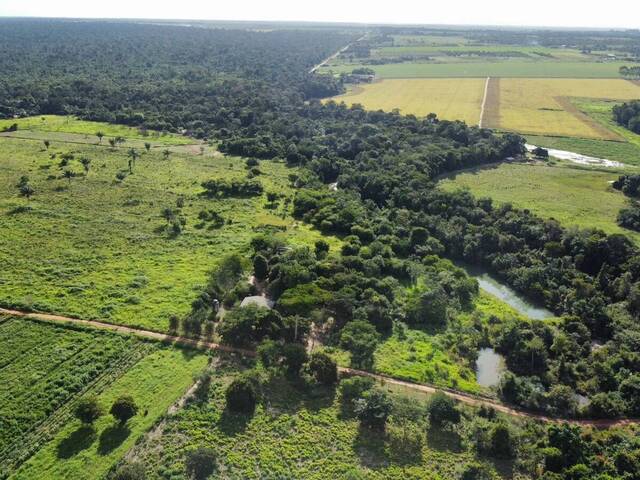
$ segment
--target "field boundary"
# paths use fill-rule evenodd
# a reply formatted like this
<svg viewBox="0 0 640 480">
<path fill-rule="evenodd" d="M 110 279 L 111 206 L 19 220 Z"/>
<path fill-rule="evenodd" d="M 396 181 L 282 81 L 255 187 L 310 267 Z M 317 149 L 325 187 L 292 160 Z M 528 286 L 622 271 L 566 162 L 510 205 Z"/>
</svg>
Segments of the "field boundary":
<svg viewBox="0 0 640 480">
<path fill-rule="evenodd" d="M 342 374 L 369 377 L 374 379 L 383 384 L 391 384 L 408 388 L 420 392 L 430 394 L 441 392 L 458 401 L 469 405 L 490 407 L 498 411 L 512 416 L 550 423 L 569 423 L 584 426 L 592 426 L 598 428 L 607 428 L 619 426 L 640 424 L 640 419 L 574 419 L 556 418 L 508 406 L 500 402 L 483 397 L 456 390 L 440 387 L 433 385 L 408 381 L 385 375 L 344 367 L 338 367 L 338 371 Z M 4 309 L 0 307 L 0 315 L 7 315 L 32 319 L 53 323 L 68 324 L 78 324 L 121 333 L 134 335 L 176 345 L 181 345 L 202 350 L 215 350 L 233 354 L 238 354 L 253 358 L 257 355 L 255 351 L 194 339 L 116 325 L 90 320 L 84 320 L 56 315 Z"/>
<path fill-rule="evenodd" d="M 491 78 L 492 77 L 487 77 L 486 80 L 484 90 L 483 99 L 481 107 L 480 116 L 478 126 L 482 129 L 484 116 L 488 93 L 489 85 Z"/>
<path fill-rule="evenodd" d="M 487 85 L 487 89 L 484 108 L 480 126 L 483 128 L 498 128 L 500 124 L 500 77 L 491 77 Z"/>
<path fill-rule="evenodd" d="M 624 141 L 624 139 L 599 123 L 594 119 L 580 110 L 572 103 L 571 98 L 573 97 L 563 96 L 553 97 L 553 100 L 557 102 L 565 111 L 573 116 L 577 119 L 591 128 L 602 136 L 601 140 L 619 141 Z"/>
</svg>

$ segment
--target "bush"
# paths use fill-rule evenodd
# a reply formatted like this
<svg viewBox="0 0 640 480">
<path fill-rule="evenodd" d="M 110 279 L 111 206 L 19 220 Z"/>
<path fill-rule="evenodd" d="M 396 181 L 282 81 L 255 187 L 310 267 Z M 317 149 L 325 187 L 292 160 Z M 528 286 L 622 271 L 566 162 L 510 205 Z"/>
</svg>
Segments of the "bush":
<svg viewBox="0 0 640 480">
<path fill-rule="evenodd" d="M 115 400 L 109 412 L 122 424 L 126 423 L 128 420 L 137 414 L 138 408 L 133 398 L 128 395 L 123 396 Z"/>
<path fill-rule="evenodd" d="M 282 347 L 283 362 L 288 374 L 295 377 L 299 376 L 301 370 L 303 366 L 308 360 L 308 356 L 304 345 L 296 343 L 288 343 Z"/>
<path fill-rule="evenodd" d="M 490 453 L 497 458 L 511 458 L 514 454 L 514 438 L 513 440 L 509 426 L 503 423 L 499 423 L 493 427 L 490 434 Z"/>
<path fill-rule="evenodd" d="M 371 365 L 373 361 L 373 354 L 377 346 L 379 339 L 379 335 L 374 326 L 365 321 L 359 320 L 355 320 L 347 324 L 342 330 L 340 340 L 341 346 L 346 349 L 351 353 L 351 361 L 353 366 L 361 368 L 365 368 Z"/>
<path fill-rule="evenodd" d="M 316 352 L 311 355 L 311 358 L 309 364 L 309 369 L 317 381 L 326 385 L 334 385 L 337 381 L 337 364 L 330 356 L 323 352 Z"/>
<path fill-rule="evenodd" d="M 625 409 L 625 404 L 618 392 L 602 392 L 594 395 L 590 398 L 590 402 L 588 408 L 589 415 L 594 418 L 606 418 L 611 419 L 621 417 Z"/>
<path fill-rule="evenodd" d="M 425 439 L 423 432 L 414 424 L 405 424 L 401 426 L 391 425 L 388 430 L 388 444 L 391 455 L 396 461 L 418 461 L 421 457 Z"/>
<path fill-rule="evenodd" d="M 86 424 L 91 424 L 100 417 L 103 413 L 101 408 L 96 397 L 92 396 L 81 398 L 76 407 L 74 414 L 80 421 Z"/>
<path fill-rule="evenodd" d="M 144 465 L 138 462 L 130 462 L 126 463 L 118 468 L 113 476 L 113 480 L 145 480 L 146 476 Z"/>
<path fill-rule="evenodd" d="M 256 389 L 251 379 L 250 379 L 245 376 L 237 378 L 228 386 L 225 394 L 226 400 L 226 405 L 229 410 L 236 413 L 250 414 L 254 412 L 257 401 L 257 394 Z"/>
<path fill-rule="evenodd" d="M 264 280 L 268 274 L 268 262 L 264 256 L 258 254 L 254 258 L 253 262 L 254 274 L 256 278 L 260 281 Z"/>
<path fill-rule="evenodd" d="M 392 403 L 388 396 L 384 391 L 377 389 L 373 389 L 364 393 L 362 397 L 356 400 L 354 410 L 362 425 L 375 430 L 384 430 L 388 418 L 392 410 Z"/>
<path fill-rule="evenodd" d="M 257 357 L 265 368 L 269 368 L 277 366 L 279 363 L 281 355 L 281 345 L 276 342 L 272 340 L 265 340 L 257 347 L 256 351 Z"/>
<path fill-rule="evenodd" d="M 186 453 L 185 465 L 185 469 L 189 477 L 198 480 L 203 480 L 210 476 L 216 470 L 216 454 L 212 449 L 202 447 Z"/>
<path fill-rule="evenodd" d="M 484 464 L 476 462 L 465 465 L 460 477 L 460 480 L 490 480 L 494 479 L 492 470 Z"/>
<path fill-rule="evenodd" d="M 441 427 L 447 424 L 457 424 L 460 420 L 460 414 L 456 407 L 455 402 L 452 398 L 441 392 L 436 392 L 431 398 L 428 404 L 427 409 L 430 423 L 435 426 Z"/>
<path fill-rule="evenodd" d="M 362 397 L 365 393 L 373 388 L 375 382 L 371 377 L 355 376 L 354 377 L 342 379 L 339 386 L 339 390 L 342 402 L 351 406 L 355 400 Z"/>
</svg>

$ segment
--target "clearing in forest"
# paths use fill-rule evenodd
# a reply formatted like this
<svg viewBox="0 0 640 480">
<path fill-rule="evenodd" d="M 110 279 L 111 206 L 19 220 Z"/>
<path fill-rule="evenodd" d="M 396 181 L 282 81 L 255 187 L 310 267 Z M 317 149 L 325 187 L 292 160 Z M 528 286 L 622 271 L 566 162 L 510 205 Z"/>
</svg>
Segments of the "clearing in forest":
<svg viewBox="0 0 640 480">
<path fill-rule="evenodd" d="M 506 163 L 498 166 L 482 167 L 469 171 L 451 175 L 439 184 L 448 191 L 467 187 L 476 197 L 491 197 L 497 204 L 510 203 L 518 208 L 527 209 L 544 218 L 555 218 L 565 226 L 577 226 L 583 228 L 598 228 L 610 233 L 623 233 L 637 240 L 638 235 L 617 225 L 616 218 L 620 209 L 626 206 L 627 200 L 624 195 L 611 187 L 610 182 L 618 178 L 620 172 L 607 172 L 562 166 L 554 166 L 538 164 Z"/>
<path fill-rule="evenodd" d="M 254 196 L 204 197 L 202 183 L 211 179 L 247 181 L 248 169 L 244 159 L 217 154 L 164 153 L 164 148 L 139 149 L 129 171 L 129 149 L 54 141 L 46 149 L 42 141 L 0 137 L 0 240 L 0 305 L 43 311 L 142 327 L 166 333 L 170 315 L 185 316 L 207 277 L 207 272 L 225 255 L 247 247 L 251 238 L 262 232 L 280 233 L 293 242 L 312 244 L 322 235 L 294 221 L 290 214 L 293 192 L 289 175 L 299 171 L 276 161 L 262 162 L 253 181 L 261 183 L 264 193 Z M 16 184 L 26 175 L 35 193 L 28 199 L 21 196 Z M 276 200 L 268 201 L 266 193 L 276 193 Z M 88 130 L 94 131 L 104 127 L 98 123 Z M 86 171 L 82 161 L 89 160 Z"/>
<path fill-rule="evenodd" d="M 418 116 L 425 116 L 431 113 L 436 113 L 439 118 L 449 120 L 463 120 L 470 124 L 478 124 L 484 93 L 486 79 L 476 79 L 392 79 L 359 86 L 351 93 L 333 98 L 337 101 L 343 101 L 349 104 L 361 104 L 369 110 L 378 110 L 391 111 L 398 108 L 401 114 L 412 114 Z"/>
</svg>

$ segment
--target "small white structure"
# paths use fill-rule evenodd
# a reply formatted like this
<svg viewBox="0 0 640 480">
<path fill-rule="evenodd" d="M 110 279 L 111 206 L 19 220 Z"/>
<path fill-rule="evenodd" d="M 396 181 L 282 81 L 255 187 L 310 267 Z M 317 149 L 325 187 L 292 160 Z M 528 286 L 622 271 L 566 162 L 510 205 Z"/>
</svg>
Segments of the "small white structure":
<svg viewBox="0 0 640 480">
<path fill-rule="evenodd" d="M 263 307 L 265 308 L 272 309 L 275 303 L 263 296 L 250 296 L 244 298 L 241 303 L 239 307 L 244 307 L 250 305 L 255 305 L 259 307 Z"/>
</svg>

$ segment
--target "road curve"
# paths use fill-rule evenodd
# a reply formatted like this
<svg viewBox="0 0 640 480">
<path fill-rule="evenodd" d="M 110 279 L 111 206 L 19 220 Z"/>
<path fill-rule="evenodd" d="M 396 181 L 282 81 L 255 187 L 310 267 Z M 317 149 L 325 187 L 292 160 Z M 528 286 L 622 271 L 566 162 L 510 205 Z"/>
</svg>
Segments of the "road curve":
<svg viewBox="0 0 640 480">
<path fill-rule="evenodd" d="M 511 407 L 494 400 L 451 389 L 444 389 L 431 385 L 411 382 L 380 374 L 344 367 L 338 367 L 339 372 L 346 375 L 370 377 L 382 384 L 389 384 L 399 386 L 419 392 L 430 394 L 441 392 L 457 401 L 474 406 L 486 406 L 508 415 L 545 422 L 565 422 L 583 426 L 590 426 L 598 428 L 608 428 L 629 425 L 640 424 L 640 419 L 565 419 L 551 417 Z M 0 308 L 0 315 L 7 315 L 57 323 L 82 325 L 155 340 L 205 350 L 213 350 L 253 357 L 257 356 L 255 351 L 234 347 L 213 342 L 201 341 L 179 336 L 175 336 L 151 331 L 107 323 L 94 320 L 85 320 L 63 316 L 50 314 L 29 312 Z"/>
</svg>

